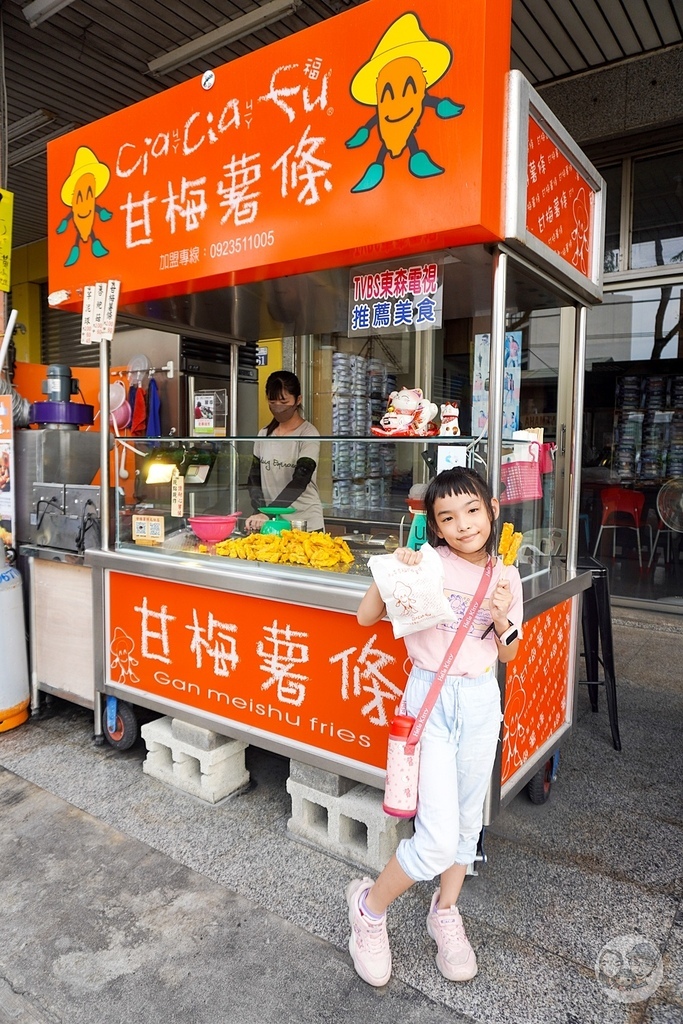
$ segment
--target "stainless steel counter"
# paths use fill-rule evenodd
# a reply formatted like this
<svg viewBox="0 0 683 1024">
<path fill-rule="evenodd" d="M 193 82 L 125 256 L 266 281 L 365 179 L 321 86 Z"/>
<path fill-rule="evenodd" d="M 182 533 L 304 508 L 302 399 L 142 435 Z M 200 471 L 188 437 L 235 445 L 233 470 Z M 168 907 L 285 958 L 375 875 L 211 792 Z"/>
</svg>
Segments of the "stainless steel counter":
<svg viewBox="0 0 683 1024">
<path fill-rule="evenodd" d="M 85 554 L 85 564 L 95 568 L 146 576 L 252 596 L 270 598 L 277 596 L 278 600 L 336 611 L 355 612 L 370 582 L 370 576 L 293 566 L 281 566 L 268 563 L 186 554 L 181 557 L 139 550 L 114 552 L 90 551 Z M 590 587 L 592 583 L 590 571 L 568 575 L 564 561 L 552 558 L 550 567 L 523 580 L 525 621 Z"/>
<path fill-rule="evenodd" d="M 84 555 L 61 549 L 29 544 L 24 544 L 19 547 L 19 556 L 29 558 L 35 558 L 47 561 L 61 562 L 66 564 L 75 565 L 84 565 Z"/>
</svg>

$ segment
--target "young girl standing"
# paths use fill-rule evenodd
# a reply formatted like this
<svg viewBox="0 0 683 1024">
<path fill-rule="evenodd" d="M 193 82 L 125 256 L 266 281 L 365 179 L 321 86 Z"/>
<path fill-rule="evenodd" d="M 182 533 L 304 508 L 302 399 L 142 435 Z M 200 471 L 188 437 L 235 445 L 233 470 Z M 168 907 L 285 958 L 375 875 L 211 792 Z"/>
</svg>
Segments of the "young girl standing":
<svg viewBox="0 0 683 1024">
<path fill-rule="evenodd" d="M 502 715 L 494 663 L 511 661 L 517 655 L 522 619 L 521 581 L 517 569 L 496 559 L 485 597 L 458 652 L 422 734 L 417 811 L 413 838 L 405 840 L 374 883 L 368 878 L 352 880 L 346 890 L 352 933 L 348 944 L 357 973 L 370 985 L 383 986 L 391 975 L 391 958 L 386 927 L 386 911 L 390 903 L 416 882 L 440 877 L 440 887 L 433 893 L 426 929 L 437 945 L 436 964 L 448 980 L 465 981 L 477 973 L 476 957 L 468 940 L 456 904 L 469 865 L 474 862 L 483 818 L 483 806 L 494 762 Z M 425 497 L 429 541 L 443 560 L 446 594 L 459 620 L 476 591 L 489 558 L 495 558 L 494 523 L 499 514 L 499 505 L 478 473 L 461 467 L 443 472 L 430 482 Z M 405 692 L 406 714 L 417 716 L 457 628 L 458 621 L 419 631 L 404 637 L 412 668 Z M 387 611 L 374 581 L 360 603 L 357 616 L 360 625 L 374 625 Z M 400 547 L 394 555 L 407 565 L 418 564 L 422 553 Z"/>
</svg>

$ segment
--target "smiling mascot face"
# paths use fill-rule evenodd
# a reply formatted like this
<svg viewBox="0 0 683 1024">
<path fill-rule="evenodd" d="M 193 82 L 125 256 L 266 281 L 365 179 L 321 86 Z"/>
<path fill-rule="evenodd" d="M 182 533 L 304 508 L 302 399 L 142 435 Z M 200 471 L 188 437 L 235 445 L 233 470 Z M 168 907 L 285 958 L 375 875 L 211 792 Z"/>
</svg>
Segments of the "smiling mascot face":
<svg viewBox="0 0 683 1024">
<path fill-rule="evenodd" d="M 74 188 L 72 207 L 75 225 L 82 240 L 86 241 L 93 230 L 95 214 L 95 195 L 96 183 L 94 173 L 85 173 L 80 176 Z"/>
<path fill-rule="evenodd" d="M 422 115 L 427 83 L 419 61 L 409 56 L 403 56 L 389 62 L 380 72 L 377 78 L 377 104 L 379 133 L 384 144 L 393 158 L 397 157 L 405 148 Z"/>
</svg>

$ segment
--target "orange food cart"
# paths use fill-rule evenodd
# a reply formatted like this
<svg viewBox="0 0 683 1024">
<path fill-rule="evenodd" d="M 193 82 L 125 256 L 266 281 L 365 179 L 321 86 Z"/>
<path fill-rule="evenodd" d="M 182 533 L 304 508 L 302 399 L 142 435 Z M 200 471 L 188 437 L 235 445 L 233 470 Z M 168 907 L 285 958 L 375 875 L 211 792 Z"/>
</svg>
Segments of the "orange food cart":
<svg viewBox="0 0 683 1024">
<path fill-rule="evenodd" d="M 224 343 L 236 365 L 239 347 L 278 335 L 300 377 L 321 435 L 318 477 L 330 547 L 298 564 L 226 557 L 220 545 L 200 545 L 186 519 L 216 507 L 249 513 L 246 477 L 255 438 L 237 435 L 238 378 L 230 379 L 225 436 L 198 437 L 191 423 L 172 436 L 123 438 L 135 456 L 134 480 L 106 480 L 108 458 L 103 458 L 102 545 L 85 556 L 93 574 L 96 630 L 96 730 L 107 725 L 103 697 L 170 715 L 381 788 L 389 721 L 406 682 L 405 651 L 385 620 L 369 631 L 358 627 L 354 613 L 369 580 L 367 558 L 405 539 L 408 489 L 445 465 L 469 463 L 484 471 L 496 494 L 507 480 L 504 516 L 524 533 L 525 630 L 522 653 L 499 675 L 506 699 L 499 758 L 492 783 L 488 816 L 543 770 L 571 728 L 575 711 L 581 594 L 592 582 L 576 565 L 586 305 L 600 300 L 604 182 L 521 74 L 509 71 L 509 6 L 493 0 L 454 4 L 374 0 L 62 137 L 48 149 L 51 302 L 63 309 L 80 310 L 88 285 L 120 281 L 118 324 L 180 332 Z M 461 434 L 376 438 L 354 410 L 377 399 L 369 387 L 344 391 L 357 367 L 397 386 L 406 385 L 459 410 Z M 537 491 L 513 491 L 511 465 L 533 462 Z M 111 346 L 101 341 L 102 422 L 106 423 Z M 333 536 L 345 537 L 354 562 L 333 562 Z M 245 305 L 256 314 L 248 331 L 237 328 Z M 548 465 L 533 459 L 535 437 Z M 151 462 L 169 469 L 150 480 Z"/>
</svg>

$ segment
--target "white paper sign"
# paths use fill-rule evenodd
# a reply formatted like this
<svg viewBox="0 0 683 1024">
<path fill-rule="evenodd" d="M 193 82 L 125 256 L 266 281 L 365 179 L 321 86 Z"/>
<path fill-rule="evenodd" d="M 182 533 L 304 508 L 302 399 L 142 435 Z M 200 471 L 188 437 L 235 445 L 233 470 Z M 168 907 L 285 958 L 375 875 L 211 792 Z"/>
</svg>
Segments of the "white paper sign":
<svg viewBox="0 0 683 1024">
<path fill-rule="evenodd" d="M 102 340 L 111 341 L 114 333 L 119 295 L 121 281 L 111 279 L 107 282 L 105 303 L 103 333 Z"/>
<path fill-rule="evenodd" d="M 93 325 L 92 336 L 93 342 L 102 342 L 104 331 L 105 303 L 107 291 L 107 285 L 103 282 L 97 282 L 94 289 Z"/>
<path fill-rule="evenodd" d="M 437 473 L 457 467 L 466 467 L 468 454 L 466 444 L 460 445 L 439 445 L 437 451 Z"/>
<path fill-rule="evenodd" d="M 81 337 L 81 344 L 89 345 L 92 344 L 93 322 L 95 294 L 95 290 L 94 286 L 85 286 L 84 291 Z"/>
<path fill-rule="evenodd" d="M 182 517 L 184 514 L 184 489 L 185 479 L 174 466 L 171 482 L 171 516 L 176 517 Z"/>
</svg>

